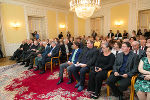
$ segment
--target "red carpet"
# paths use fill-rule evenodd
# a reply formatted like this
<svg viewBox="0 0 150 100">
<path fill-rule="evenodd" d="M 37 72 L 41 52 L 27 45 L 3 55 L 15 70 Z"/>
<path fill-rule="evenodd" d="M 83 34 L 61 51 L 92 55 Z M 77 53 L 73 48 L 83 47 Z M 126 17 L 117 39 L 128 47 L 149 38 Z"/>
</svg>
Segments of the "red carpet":
<svg viewBox="0 0 150 100">
<path fill-rule="evenodd" d="M 74 88 L 76 82 L 73 83 L 68 85 L 69 84 L 65 84 L 68 82 L 68 78 L 67 80 L 65 76 L 64 78 L 64 82 L 62 84 L 58 85 L 56 85 L 59 79 L 58 77 L 59 71 L 58 67 L 57 70 L 55 68 L 53 73 L 51 73 L 49 69 L 47 70 L 45 74 L 40 75 L 39 72 L 40 71 L 26 71 L 21 74 L 25 74 L 24 75 L 20 77 L 13 80 L 10 85 L 9 85 L 4 88 L 8 91 L 17 91 L 17 93 L 15 97 L 16 100 L 24 99 L 33 100 L 33 99 L 40 100 L 47 99 L 54 100 L 58 99 L 56 100 L 74 100 L 84 98 L 88 99 L 87 97 L 89 96 L 88 92 L 85 90 L 81 92 L 77 92 L 77 88 Z"/>
</svg>

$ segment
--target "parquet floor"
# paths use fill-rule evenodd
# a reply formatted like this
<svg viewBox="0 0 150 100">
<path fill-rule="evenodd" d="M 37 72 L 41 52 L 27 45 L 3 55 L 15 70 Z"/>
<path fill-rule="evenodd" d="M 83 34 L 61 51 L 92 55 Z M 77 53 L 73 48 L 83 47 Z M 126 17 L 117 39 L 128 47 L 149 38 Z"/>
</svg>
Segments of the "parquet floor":
<svg viewBox="0 0 150 100">
<path fill-rule="evenodd" d="M 10 57 L 5 57 L 7 58 L 0 58 L 0 68 L 2 66 L 14 64 L 17 62 L 15 61 L 9 60 Z"/>
</svg>

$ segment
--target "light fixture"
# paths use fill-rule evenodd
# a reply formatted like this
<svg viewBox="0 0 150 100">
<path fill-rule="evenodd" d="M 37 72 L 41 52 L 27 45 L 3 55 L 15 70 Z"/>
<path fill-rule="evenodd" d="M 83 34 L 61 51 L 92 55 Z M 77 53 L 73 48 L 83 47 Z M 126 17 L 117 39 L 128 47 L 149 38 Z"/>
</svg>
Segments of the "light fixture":
<svg viewBox="0 0 150 100">
<path fill-rule="evenodd" d="M 13 22 L 9 24 L 11 25 L 11 26 L 15 28 L 18 28 L 22 25 L 18 22 Z"/>
<path fill-rule="evenodd" d="M 59 27 L 61 28 L 65 28 L 65 25 L 61 24 L 60 25 Z"/>
<path fill-rule="evenodd" d="M 100 8 L 101 0 L 71 0 L 70 3 L 70 9 L 71 11 L 75 11 L 78 17 L 81 18 L 87 18 L 92 16 L 95 10 L 98 10 Z"/>
<path fill-rule="evenodd" d="M 123 21 L 115 21 L 115 25 L 117 26 L 121 26 L 123 23 Z"/>
</svg>

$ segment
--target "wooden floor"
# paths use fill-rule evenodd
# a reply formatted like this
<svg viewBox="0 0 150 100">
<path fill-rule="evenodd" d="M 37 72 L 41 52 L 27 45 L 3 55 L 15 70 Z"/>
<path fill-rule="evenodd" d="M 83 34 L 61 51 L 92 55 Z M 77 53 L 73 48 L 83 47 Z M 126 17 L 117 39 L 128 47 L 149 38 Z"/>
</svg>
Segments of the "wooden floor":
<svg viewBox="0 0 150 100">
<path fill-rule="evenodd" d="M 14 64 L 17 62 L 15 61 L 9 60 L 9 57 L 5 57 L 7 58 L 0 58 L 0 68 L 2 66 Z"/>
</svg>

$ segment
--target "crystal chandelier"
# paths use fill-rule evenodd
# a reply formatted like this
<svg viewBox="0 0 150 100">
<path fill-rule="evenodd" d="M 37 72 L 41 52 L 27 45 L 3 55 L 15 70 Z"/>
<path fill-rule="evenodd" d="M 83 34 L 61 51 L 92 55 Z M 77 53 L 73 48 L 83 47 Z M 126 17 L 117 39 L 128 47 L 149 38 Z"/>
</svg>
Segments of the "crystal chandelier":
<svg viewBox="0 0 150 100">
<path fill-rule="evenodd" d="M 92 16 L 95 10 L 99 9 L 100 8 L 100 4 L 101 0 L 71 0 L 70 3 L 70 9 L 71 11 L 75 11 L 78 17 L 81 18 L 87 18 Z"/>
</svg>

